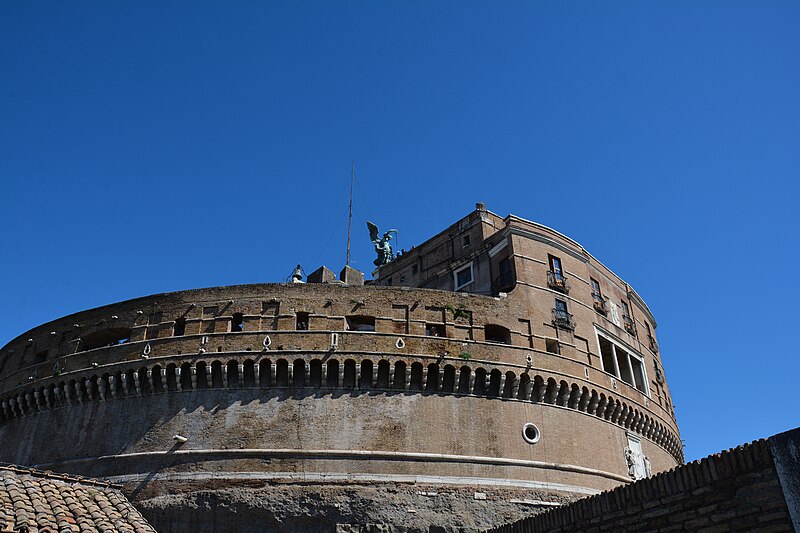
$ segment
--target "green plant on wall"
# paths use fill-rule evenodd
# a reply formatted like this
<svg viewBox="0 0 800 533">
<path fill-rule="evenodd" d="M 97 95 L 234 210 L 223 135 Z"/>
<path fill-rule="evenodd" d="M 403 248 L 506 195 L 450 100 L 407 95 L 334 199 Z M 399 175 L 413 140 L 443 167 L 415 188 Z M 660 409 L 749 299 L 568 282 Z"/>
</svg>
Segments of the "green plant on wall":
<svg viewBox="0 0 800 533">
<path fill-rule="evenodd" d="M 471 355 L 470 353 L 466 351 L 462 351 L 459 355 L 460 358 L 464 360 L 468 360 L 471 359 Z"/>
<path fill-rule="evenodd" d="M 467 310 L 463 304 L 459 304 L 456 308 L 452 305 L 448 304 L 444 307 L 451 312 L 454 320 L 457 320 L 461 318 L 468 319 L 470 315 L 470 311 Z"/>
</svg>

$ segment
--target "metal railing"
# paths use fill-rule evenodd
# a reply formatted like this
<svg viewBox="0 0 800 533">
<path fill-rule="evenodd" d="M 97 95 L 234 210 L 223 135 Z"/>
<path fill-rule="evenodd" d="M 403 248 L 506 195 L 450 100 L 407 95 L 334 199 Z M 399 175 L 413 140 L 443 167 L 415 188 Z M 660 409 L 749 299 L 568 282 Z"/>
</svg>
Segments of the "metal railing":
<svg viewBox="0 0 800 533">
<path fill-rule="evenodd" d="M 559 273 L 549 270 L 547 273 L 547 283 L 549 288 L 568 294 L 570 289 L 570 287 L 566 277 Z"/>
<path fill-rule="evenodd" d="M 575 321 L 573 315 L 566 311 L 555 308 L 552 308 L 552 322 L 554 326 L 559 327 L 563 329 L 574 330 L 575 328 Z"/>
<path fill-rule="evenodd" d="M 594 309 L 601 314 L 606 315 L 607 313 L 607 308 L 605 298 L 601 295 L 595 292 L 592 292 L 593 301 Z"/>
<path fill-rule="evenodd" d="M 650 334 L 648 334 L 649 346 L 651 350 L 652 351 L 657 353 L 659 349 L 658 345 L 654 337 Z"/>
<path fill-rule="evenodd" d="M 633 320 L 630 316 L 623 314 L 622 318 L 625 330 L 632 335 L 636 336 L 636 328 L 635 324 Z"/>
</svg>

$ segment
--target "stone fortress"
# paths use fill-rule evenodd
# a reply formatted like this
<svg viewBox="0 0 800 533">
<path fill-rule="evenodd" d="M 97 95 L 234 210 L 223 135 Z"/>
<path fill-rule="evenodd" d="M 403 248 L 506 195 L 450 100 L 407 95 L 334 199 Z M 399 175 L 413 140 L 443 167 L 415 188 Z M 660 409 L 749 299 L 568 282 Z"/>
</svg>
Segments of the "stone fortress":
<svg viewBox="0 0 800 533">
<path fill-rule="evenodd" d="M 475 210 L 442 232 L 377 269 L 371 282 L 347 266 L 338 277 L 322 266 L 303 283 L 264 284 L 188 290 L 139 298 L 61 317 L 22 334 L 0 350 L 0 461 L 117 482 L 158 531 L 332 531 L 343 524 L 395 524 L 418 532 L 446 526 L 469 532 L 495 526 L 683 464 L 683 450 L 650 310 L 635 290 L 571 239 L 550 228 L 510 215 L 503 219 L 478 203 Z"/>
</svg>

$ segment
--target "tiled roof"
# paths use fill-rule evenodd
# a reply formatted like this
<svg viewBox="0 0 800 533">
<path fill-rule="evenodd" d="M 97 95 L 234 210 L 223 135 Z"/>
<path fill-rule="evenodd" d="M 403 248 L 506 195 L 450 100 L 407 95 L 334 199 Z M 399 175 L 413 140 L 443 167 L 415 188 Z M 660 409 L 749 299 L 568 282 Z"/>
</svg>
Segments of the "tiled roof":
<svg viewBox="0 0 800 533">
<path fill-rule="evenodd" d="M 60 533 L 105 532 L 155 533 L 154 529 L 123 495 L 116 486 L 89 479 L 9 466 L 0 465 L 0 533 L 13 532 L 41 533 L 48 532 Z"/>
</svg>

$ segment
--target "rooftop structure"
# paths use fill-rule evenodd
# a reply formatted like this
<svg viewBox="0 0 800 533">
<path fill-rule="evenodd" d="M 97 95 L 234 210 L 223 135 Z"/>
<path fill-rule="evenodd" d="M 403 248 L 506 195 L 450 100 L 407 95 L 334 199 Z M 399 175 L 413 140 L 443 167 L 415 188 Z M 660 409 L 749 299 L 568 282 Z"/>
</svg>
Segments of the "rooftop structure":
<svg viewBox="0 0 800 533">
<path fill-rule="evenodd" d="M 47 532 L 110 531 L 132 533 L 156 533 L 153 528 L 119 491 L 119 487 L 89 479 L 27 469 L 7 465 L 0 467 L 0 532 Z"/>
</svg>

